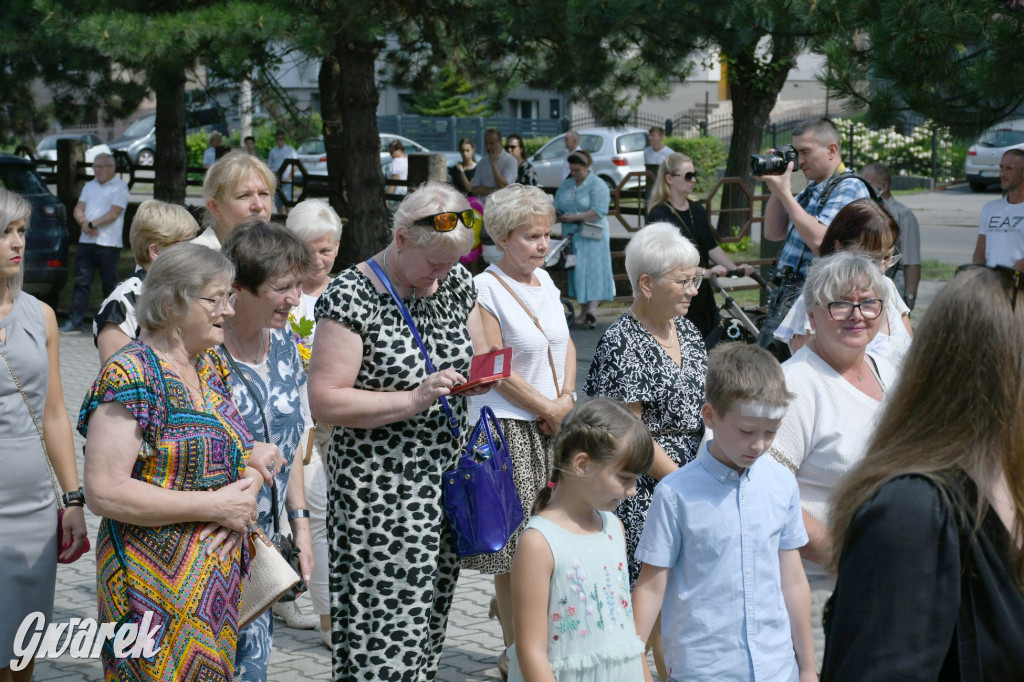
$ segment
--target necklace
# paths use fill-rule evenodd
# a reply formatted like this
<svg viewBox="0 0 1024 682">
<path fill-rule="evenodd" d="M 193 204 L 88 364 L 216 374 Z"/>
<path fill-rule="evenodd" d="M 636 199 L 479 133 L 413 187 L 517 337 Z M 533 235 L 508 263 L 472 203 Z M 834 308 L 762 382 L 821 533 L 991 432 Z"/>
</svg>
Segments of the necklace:
<svg viewBox="0 0 1024 682">
<path fill-rule="evenodd" d="M 235 329 L 232 323 L 228 322 L 227 325 L 238 351 L 236 354 L 241 360 L 250 364 L 260 364 L 264 356 L 266 338 L 264 334 L 264 330 L 260 329 L 258 333 L 259 339 L 259 343 L 256 356 L 247 356 L 255 359 L 250 360 L 246 360 L 243 356 L 244 349 Z"/>
<path fill-rule="evenodd" d="M 385 272 L 390 280 L 395 284 L 395 278 L 391 274 L 388 268 L 387 261 L 387 253 L 390 247 L 386 247 L 382 255 L 382 265 Z M 397 285 L 402 287 L 411 289 L 411 302 L 415 302 L 416 298 L 416 287 L 406 287 L 402 285 Z"/>
<path fill-rule="evenodd" d="M 153 349 L 159 356 L 172 365 L 176 372 L 187 387 L 195 391 L 195 396 L 197 396 L 199 401 L 205 403 L 206 402 L 205 395 L 200 385 L 191 382 L 188 377 L 188 373 L 167 354 L 163 351 L 158 349 L 154 346 Z M 198 373 L 195 374 L 201 385 L 201 379 L 199 379 Z"/>
<path fill-rule="evenodd" d="M 670 349 L 674 346 L 673 341 L 676 335 L 670 332 L 668 344 L 662 343 L 661 341 L 641 319 L 631 305 L 629 311 L 636 320 L 649 332 L 651 336 L 661 348 Z"/>
</svg>

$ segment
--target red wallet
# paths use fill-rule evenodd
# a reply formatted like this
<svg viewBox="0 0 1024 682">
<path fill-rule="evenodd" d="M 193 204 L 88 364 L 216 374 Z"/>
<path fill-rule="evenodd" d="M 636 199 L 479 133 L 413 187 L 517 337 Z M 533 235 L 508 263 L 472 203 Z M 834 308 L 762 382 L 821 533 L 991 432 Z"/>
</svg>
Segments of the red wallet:
<svg viewBox="0 0 1024 682">
<path fill-rule="evenodd" d="M 506 348 L 472 357 L 470 377 L 468 382 L 454 386 L 451 390 L 451 394 L 458 394 L 462 392 L 481 385 L 492 383 L 509 376 L 511 371 L 512 348 Z"/>
</svg>

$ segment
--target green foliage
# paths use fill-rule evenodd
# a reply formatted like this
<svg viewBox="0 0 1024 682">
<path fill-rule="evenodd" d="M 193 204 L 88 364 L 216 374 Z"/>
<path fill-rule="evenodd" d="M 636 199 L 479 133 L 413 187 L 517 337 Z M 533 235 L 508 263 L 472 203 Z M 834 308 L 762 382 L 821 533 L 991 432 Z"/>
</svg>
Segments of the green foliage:
<svg viewBox="0 0 1024 682">
<path fill-rule="evenodd" d="M 416 92 L 409 107 L 410 113 L 426 116 L 492 116 L 494 112 L 486 95 L 473 95 L 474 88 L 472 84 L 460 75 L 452 64 L 446 64 L 440 70 L 434 83 L 427 89 Z"/>
<path fill-rule="evenodd" d="M 972 137 L 993 124 L 1010 117 L 1024 101 L 1024 62 L 1021 58 L 1021 36 L 1024 32 L 1024 12 L 1019 3 L 1002 0 L 957 0 L 953 2 L 923 2 L 919 0 L 818 0 L 814 21 L 828 34 L 820 47 L 829 62 L 824 83 L 849 104 L 868 107 L 871 124 L 890 125 L 905 111 L 914 111 L 950 129 L 957 137 Z"/>
<path fill-rule="evenodd" d="M 192 133 L 186 137 L 187 159 L 187 167 L 203 167 L 203 154 L 209 145 L 209 134 L 201 131 Z"/>
<path fill-rule="evenodd" d="M 925 280 L 936 280 L 943 281 L 953 279 L 956 271 L 957 265 L 942 262 L 937 259 L 923 259 L 922 264 L 921 278 Z"/>
<path fill-rule="evenodd" d="M 842 119 L 834 119 L 843 140 L 844 159 L 851 167 L 858 168 L 873 162 L 885 162 L 893 175 L 912 175 L 932 177 L 932 156 L 933 130 L 937 130 L 936 151 L 936 165 L 939 175 L 936 180 L 940 182 L 948 182 L 961 175 L 966 154 L 966 147 L 950 135 L 948 130 L 930 123 L 916 127 L 909 135 L 903 135 L 894 128 L 870 129 L 862 122 L 853 122 Z M 849 151 L 851 127 L 853 135 L 853 157 L 849 158 Z"/>
<path fill-rule="evenodd" d="M 666 138 L 665 142 L 671 149 L 689 156 L 693 161 L 698 178 L 695 188 L 695 195 L 705 196 L 712 190 L 718 179 L 718 172 L 724 165 L 726 158 L 726 149 L 718 138 L 708 136 L 693 138 L 683 138 L 672 136 Z"/>
<path fill-rule="evenodd" d="M 523 140 L 524 153 L 526 158 L 530 157 L 538 151 L 542 147 L 549 142 L 553 138 L 547 137 L 535 137 Z"/>
<path fill-rule="evenodd" d="M 732 254 L 747 254 L 751 247 L 752 239 L 750 235 L 746 235 L 737 241 L 722 241 L 720 244 L 721 248 L 726 252 Z"/>
</svg>

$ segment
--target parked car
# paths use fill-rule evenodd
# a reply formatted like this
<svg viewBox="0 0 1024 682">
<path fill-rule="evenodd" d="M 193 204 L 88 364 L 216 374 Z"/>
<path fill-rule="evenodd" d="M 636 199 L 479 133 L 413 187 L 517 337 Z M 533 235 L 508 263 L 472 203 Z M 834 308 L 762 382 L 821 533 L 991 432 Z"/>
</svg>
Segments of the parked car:
<svg viewBox="0 0 1024 682">
<path fill-rule="evenodd" d="M 627 127 L 619 128 L 602 127 L 579 130 L 580 148 L 590 153 L 592 157 L 591 170 L 607 183 L 610 189 L 615 189 L 630 171 L 645 171 L 643 150 L 647 145 L 647 133 L 644 129 Z M 533 155 L 530 160 L 537 174 L 539 186 L 557 189 L 567 176 L 563 174 L 564 162 L 569 153 L 564 134 L 552 139 Z M 634 177 L 626 186 L 634 188 L 640 181 Z"/>
<path fill-rule="evenodd" d="M 317 177 L 325 178 L 328 174 L 327 167 L 327 158 L 323 137 L 319 136 L 302 143 L 296 151 L 297 155 L 307 172 L 311 177 L 308 187 L 326 186 L 326 180 Z M 387 147 L 396 139 L 401 140 L 407 154 L 416 153 L 427 153 L 431 151 L 422 145 L 406 137 L 387 133 L 379 133 L 380 143 L 380 161 L 383 173 L 387 175 L 391 157 Z M 442 152 L 446 158 L 446 166 L 450 167 L 462 159 L 459 152 Z M 297 183 L 300 176 L 296 175 Z"/>
<path fill-rule="evenodd" d="M 133 166 L 151 167 L 155 164 L 156 142 L 156 112 L 144 115 L 133 122 L 121 136 L 109 143 L 110 150 L 125 152 Z M 222 109 L 218 106 L 190 109 L 186 114 L 186 135 L 199 131 L 207 132 L 220 131 L 224 136 L 228 134 L 226 118 Z"/>
<path fill-rule="evenodd" d="M 85 154 L 85 161 L 91 165 L 97 155 L 101 153 L 111 154 L 111 150 L 109 146 L 102 142 L 96 135 L 88 133 L 60 133 L 44 137 L 36 147 L 36 159 L 53 162 L 54 165 L 37 166 L 37 168 L 47 172 L 54 172 L 56 168 L 55 163 L 57 159 L 57 141 L 61 139 L 77 139 L 88 145 Z M 86 169 L 87 175 L 92 175 L 92 167 Z"/>
<path fill-rule="evenodd" d="M 19 194 L 29 201 L 33 208 L 26 240 L 24 259 L 24 290 L 37 296 L 55 308 L 60 294 L 68 278 L 68 262 L 69 236 L 66 226 L 66 210 L 62 202 L 53 195 L 37 173 L 30 161 L 12 155 L 0 154 L 0 187 Z"/>
<path fill-rule="evenodd" d="M 985 132 L 969 147 L 965 162 L 965 176 L 972 190 L 977 192 L 983 191 L 993 184 L 998 184 L 1000 173 L 999 167 L 1002 155 L 1010 149 L 1024 149 L 1024 119 L 1003 122 Z"/>
</svg>

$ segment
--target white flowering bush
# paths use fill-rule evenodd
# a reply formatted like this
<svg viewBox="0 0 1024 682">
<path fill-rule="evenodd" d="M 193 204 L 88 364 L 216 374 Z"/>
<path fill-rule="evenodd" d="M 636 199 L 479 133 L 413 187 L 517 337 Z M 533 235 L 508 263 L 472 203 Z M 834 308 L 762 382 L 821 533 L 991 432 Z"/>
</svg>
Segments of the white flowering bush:
<svg viewBox="0 0 1024 682">
<path fill-rule="evenodd" d="M 907 136 L 892 128 L 873 130 L 861 123 L 842 119 L 833 119 L 841 134 L 844 159 L 854 168 L 860 168 L 869 163 L 880 162 L 885 163 L 894 175 L 913 175 L 927 177 L 932 176 L 932 147 L 933 129 L 937 135 L 935 154 L 936 160 L 937 182 L 949 182 L 963 176 L 963 167 L 966 154 L 966 144 L 951 137 L 948 132 L 927 121 L 913 129 Z M 852 126 L 852 155 L 850 155 Z"/>
</svg>

